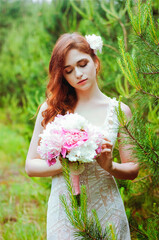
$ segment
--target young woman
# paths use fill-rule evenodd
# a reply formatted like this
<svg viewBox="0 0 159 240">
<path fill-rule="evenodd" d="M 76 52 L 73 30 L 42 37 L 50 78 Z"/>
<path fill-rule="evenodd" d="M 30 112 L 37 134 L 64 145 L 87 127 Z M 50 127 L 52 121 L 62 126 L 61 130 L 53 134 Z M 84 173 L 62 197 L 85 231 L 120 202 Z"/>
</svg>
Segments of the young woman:
<svg viewBox="0 0 159 240">
<path fill-rule="evenodd" d="M 64 114 L 68 111 L 80 114 L 91 123 L 96 126 L 102 128 L 106 142 L 102 147 L 102 152 L 95 163 L 85 164 L 85 170 L 80 176 L 80 184 L 86 185 L 88 198 L 88 211 L 91 212 L 91 209 L 96 209 L 101 223 L 104 228 L 107 222 L 113 224 L 117 235 L 117 239 L 124 240 L 130 240 L 130 234 L 129 227 L 122 200 L 117 187 L 114 177 L 122 179 L 133 179 L 137 177 L 138 171 L 138 164 L 133 161 L 130 150 L 128 145 L 124 146 L 121 142 L 127 136 L 118 132 L 118 121 L 115 108 L 119 103 L 114 99 L 112 99 L 102 93 L 99 88 L 97 82 L 97 76 L 100 66 L 100 62 L 95 52 L 87 41 L 86 38 L 76 33 L 71 34 L 64 34 L 58 40 L 54 48 L 51 58 L 49 68 L 50 80 L 47 87 L 47 97 L 46 102 L 42 105 L 37 118 L 26 162 L 26 171 L 29 176 L 34 177 L 52 177 L 52 185 L 51 192 L 48 204 L 47 223 L 47 240 L 72 240 L 74 228 L 70 225 L 59 199 L 59 195 L 67 192 L 62 171 L 62 167 L 59 160 L 54 165 L 49 167 L 46 161 L 42 160 L 37 153 L 37 148 L 39 140 L 39 135 L 48 122 L 52 121 L 57 114 Z M 113 162 L 112 153 L 115 142 L 118 137 L 119 149 L 121 159 L 121 163 Z M 121 103 L 122 109 L 129 119 L 131 116 L 131 111 L 127 105 Z"/>
</svg>

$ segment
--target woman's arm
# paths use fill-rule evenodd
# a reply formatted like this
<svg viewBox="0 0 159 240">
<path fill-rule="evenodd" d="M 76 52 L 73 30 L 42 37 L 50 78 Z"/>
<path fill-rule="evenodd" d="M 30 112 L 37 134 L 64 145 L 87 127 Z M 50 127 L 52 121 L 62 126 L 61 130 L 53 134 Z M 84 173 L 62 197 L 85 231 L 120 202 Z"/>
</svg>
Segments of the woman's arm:
<svg viewBox="0 0 159 240">
<path fill-rule="evenodd" d="M 41 107 L 38 114 L 35 125 L 32 138 L 30 144 L 26 160 L 25 169 L 27 174 L 31 177 L 44 177 L 53 176 L 62 172 L 62 167 L 59 160 L 53 165 L 49 167 L 46 161 L 41 159 L 37 152 L 38 143 L 39 139 L 39 135 L 43 130 L 43 128 L 41 124 L 42 120 L 43 120 L 42 113 L 47 107 L 47 105 L 45 102 Z"/>
<path fill-rule="evenodd" d="M 121 163 L 117 163 L 112 161 L 112 144 L 106 139 L 107 140 L 106 144 L 103 145 L 103 150 L 101 155 L 97 160 L 101 167 L 103 168 L 115 177 L 121 179 L 127 179 L 132 180 L 136 178 L 138 174 L 139 168 L 139 166 L 136 159 L 131 159 L 133 158 L 132 151 L 130 148 L 132 147 L 130 144 L 124 145 L 122 143 L 127 136 L 126 133 L 120 133 L 118 134 L 119 150 L 121 161 Z M 132 116 L 130 108 L 126 105 L 122 103 L 121 102 L 121 107 L 128 119 Z"/>
</svg>

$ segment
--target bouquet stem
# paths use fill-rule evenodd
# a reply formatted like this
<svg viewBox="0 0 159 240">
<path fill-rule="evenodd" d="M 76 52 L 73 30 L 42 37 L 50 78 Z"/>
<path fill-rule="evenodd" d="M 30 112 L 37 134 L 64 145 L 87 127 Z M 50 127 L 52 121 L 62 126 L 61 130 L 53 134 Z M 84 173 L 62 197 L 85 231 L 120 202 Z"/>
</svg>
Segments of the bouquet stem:
<svg viewBox="0 0 159 240">
<path fill-rule="evenodd" d="M 72 184 L 74 195 L 79 195 L 80 193 L 80 186 L 79 179 L 79 175 L 77 175 L 71 174 Z"/>
</svg>

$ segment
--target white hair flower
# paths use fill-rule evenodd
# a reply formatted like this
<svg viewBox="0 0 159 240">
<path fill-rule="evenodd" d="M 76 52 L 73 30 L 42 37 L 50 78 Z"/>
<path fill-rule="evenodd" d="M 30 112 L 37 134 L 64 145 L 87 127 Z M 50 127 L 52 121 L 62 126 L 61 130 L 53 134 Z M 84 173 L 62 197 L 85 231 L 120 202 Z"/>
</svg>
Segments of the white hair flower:
<svg viewBox="0 0 159 240">
<path fill-rule="evenodd" d="M 95 54 L 97 54 L 97 51 L 98 49 L 101 54 L 102 50 L 103 42 L 101 37 L 94 34 L 92 35 L 85 35 L 85 37 L 90 46 L 90 48 L 94 50 Z"/>
</svg>

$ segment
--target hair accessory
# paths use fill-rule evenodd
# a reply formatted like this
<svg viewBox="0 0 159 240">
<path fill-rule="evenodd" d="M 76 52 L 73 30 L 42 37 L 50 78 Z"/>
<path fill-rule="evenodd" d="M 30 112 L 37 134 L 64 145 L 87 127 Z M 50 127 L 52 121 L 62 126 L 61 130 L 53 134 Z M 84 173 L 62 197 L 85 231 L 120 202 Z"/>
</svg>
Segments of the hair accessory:
<svg viewBox="0 0 159 240">
<path fill-rule="evenodd" d="M 102 50 L 103 42 L 101 37 L 94 34 L 92 35 L 85 35 L 86 40 L 89 44 L 91 49 L 93 49 L 95 54 L 97 54 L 97 51 L 98 49 L 101 54 Z"/>
</svg>

